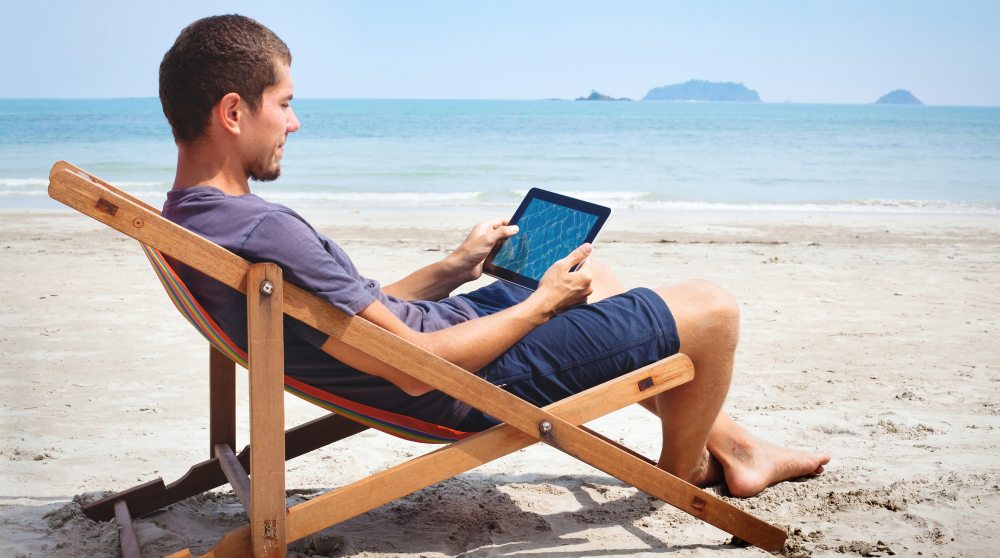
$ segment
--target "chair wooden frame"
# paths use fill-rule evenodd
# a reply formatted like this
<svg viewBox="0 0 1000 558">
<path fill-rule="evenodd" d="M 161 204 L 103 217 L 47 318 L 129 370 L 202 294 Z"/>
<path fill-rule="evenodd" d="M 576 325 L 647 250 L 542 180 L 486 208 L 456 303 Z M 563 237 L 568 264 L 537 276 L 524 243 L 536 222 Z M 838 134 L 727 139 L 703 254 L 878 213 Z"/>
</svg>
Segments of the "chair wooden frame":
<svg viewBox="0 0 1000 558">
<path fill-rule="evenodd" d="M 581 425 L 588 421 L 691 380 L 695 369 L 686 355 L 676 355 L 541 409 L 363 319 L 348 316 L 297 286 L 282 282 L 280 267 L 271 263 L 253 264 L 161 217 L 158 210 L 63 160 L 51 167 L 49 196 L 246 294 L 248 307 L 250 406 L 250 446 L 235 456 L 234 365 L 214 349 L 210 352 L 211 392 L 210 460 L 194 466 L 182 479 L 166 487 L 158 479 L 92 504 L 87 514 L 103 518 L 118 517 L 125 556 L 139 554 L 130 519 L 229 481 L 249 513 L 250 524 L 226 533 L 205 556 L 284 556 L 287 544 L 537 442 L 545 443 L 766 551 L 781 551 L 787 533 L 658 468 L 651 461 Z M 505 422 L 492 428 L 291 507 L 285 507 L 284 460 L 366 429 L 334 414 L 284 432 L 282 314 L 293 317 Z M 191 556 L 186 548 L 173 556 Z"/>
</svg>

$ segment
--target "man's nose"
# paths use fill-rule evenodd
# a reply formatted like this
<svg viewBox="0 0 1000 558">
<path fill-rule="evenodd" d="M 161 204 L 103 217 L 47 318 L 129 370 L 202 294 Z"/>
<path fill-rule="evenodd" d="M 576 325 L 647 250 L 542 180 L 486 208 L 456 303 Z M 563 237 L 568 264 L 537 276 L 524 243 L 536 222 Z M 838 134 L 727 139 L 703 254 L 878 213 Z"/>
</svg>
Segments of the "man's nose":
<svg viewBox="0 0 1000 558">
<path fill-rule="evenodd" d="M 286 130 L 288 134 L 296 131 L 300 129 L 300 123 L 294 112 L 294 111 L 289 110 L 290 117 L 287 122 Z"/>
</svg>

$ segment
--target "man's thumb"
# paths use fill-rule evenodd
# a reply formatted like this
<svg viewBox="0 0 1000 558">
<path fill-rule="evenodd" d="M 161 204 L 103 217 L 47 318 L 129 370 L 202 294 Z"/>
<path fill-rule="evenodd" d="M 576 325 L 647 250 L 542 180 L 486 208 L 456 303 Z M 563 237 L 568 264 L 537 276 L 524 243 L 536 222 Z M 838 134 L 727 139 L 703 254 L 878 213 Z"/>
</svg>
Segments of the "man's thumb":
<svg viewBox="0 0 1000 558">
<path fill-rule="evenodd" d="M 588 243 L 585 243 L 572 251 L 564 260 L 570 268 L 572 268 L 578 265 L 586 259 L 592 253 L 592 245 Z"/>
</svg>

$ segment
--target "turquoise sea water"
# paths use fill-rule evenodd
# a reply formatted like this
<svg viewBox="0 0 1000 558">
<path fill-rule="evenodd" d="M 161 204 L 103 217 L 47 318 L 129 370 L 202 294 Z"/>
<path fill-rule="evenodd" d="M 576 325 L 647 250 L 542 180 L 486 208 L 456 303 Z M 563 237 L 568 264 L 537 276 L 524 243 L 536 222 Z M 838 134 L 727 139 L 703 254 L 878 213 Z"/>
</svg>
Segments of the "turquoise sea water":
<svg viewBox="0 0 1000 558">
<path fill-rule="evenodd" d="M 302 100 L 292 103 L 303 125 L 287 144 L 281 180 L 254 188 L 269 199 L 293 205 L 491 205 L 514 206 L 532 185 L 578 196 L 613 207 L 725 209 L 729 210 L 982 212 L 1000 214 L 1000 108 L 708 103 L 526 101 Z M 111 100 L 0 100 L 0 207 L 56 207 L 45 195 L 48 169 L 55 160 L 66 159 L 153 202 L 160 202 L 172 179 L 175 149 L 157 99 L 115 99 Z"/>
</svg>

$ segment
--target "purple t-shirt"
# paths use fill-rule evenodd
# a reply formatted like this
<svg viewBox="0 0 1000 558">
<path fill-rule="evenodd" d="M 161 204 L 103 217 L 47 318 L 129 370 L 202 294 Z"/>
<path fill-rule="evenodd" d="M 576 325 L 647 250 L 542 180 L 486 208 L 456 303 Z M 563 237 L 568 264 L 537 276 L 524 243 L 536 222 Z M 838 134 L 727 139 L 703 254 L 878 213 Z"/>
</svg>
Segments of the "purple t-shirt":
<svg viewBox="0 0 1000 558">
<path fill-rule="evenodd" d="M 376 300 L 380 301 L 413 330 L 434 331 L 478 317 L 475 311 L 462 297 L 451 297 L 438 301 L 405 301 L 385 294 L 377 281 L 362 276 L 342 248 L 314 229 L 298 214 L 286 207 L 268 202 L 255 195 L 230 196 L 213 187 L 198 186 L 169 192 L 163 210 L 164 217 L 253 262 L 275 262 L 283 269 L 283 279 L 317 295 L 349 315 L 358 313 Z M 446 426 L 456 426 L 469 411 L 469 406 L 437 391 L 418 397 L 409 396 L 386 380 L 350 368 L 318 348 L 328 339 L 321 331 L 285 316 L 285 373 L 302 381 L 354 401 Z M 234 341 L 245 349 L 247 323 L 244 295 L 176 261 L 171 261 L 181 278 L 205 309 Z"/>
</svg>

